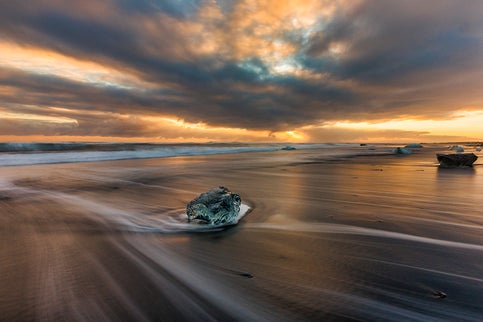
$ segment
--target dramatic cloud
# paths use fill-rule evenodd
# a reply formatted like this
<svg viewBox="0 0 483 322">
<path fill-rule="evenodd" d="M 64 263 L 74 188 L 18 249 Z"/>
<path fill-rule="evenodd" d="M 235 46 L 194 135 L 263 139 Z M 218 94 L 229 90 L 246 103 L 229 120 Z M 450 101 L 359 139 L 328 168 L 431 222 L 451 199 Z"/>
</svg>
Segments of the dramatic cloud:
<svg viewBox="0 0 483 322">
<path fill-rule="evenodd" d="M 311 1 L 238 0 L 118 0 L 100 1 L 27 0 L 16 3 L 7 0 L 0 4 L 0 135 L 48 135 L 52 136 L 142 138 L 149 140 L 294 140 L 329 141 L 358 138 L 348 129 L 327 129 L 334 122 L 356 122 L 379 123 L 392 120 L 450 119 L 460 111 L 483 111 L 483 2 L 478 0 L 449 1 L 376 1 L 315 0 Z M 475 139 L 483 136 L 479 128 L 466 136 Z M 406 132 L 385 130 L 389 136 L 400 137 Z M 413 135 L 425 133 L 415 129 Z M 374 132 L 364 130 L 369 137 Z"/>
</svg>

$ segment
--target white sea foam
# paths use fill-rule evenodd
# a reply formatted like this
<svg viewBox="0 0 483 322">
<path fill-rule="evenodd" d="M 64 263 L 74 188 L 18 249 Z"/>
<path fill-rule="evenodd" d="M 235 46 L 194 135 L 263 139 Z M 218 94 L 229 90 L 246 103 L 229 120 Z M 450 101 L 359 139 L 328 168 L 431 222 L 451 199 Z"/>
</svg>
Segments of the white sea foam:
<svg viewBox="0 0 483 322">
<path fill-rule="evenodd" d="M 214 154 L 238 153 L 256 151 L 274 151 L 274 148 L 261 148 L 257 149 L 243 148 L 219 149 L 179 148 L 175 149 L 167 148 L 162 148 L 158 149 L 130 151 L 128 150 L 116 151 L 100 151 L 78 152 L 54 152 L 5 154 L 0 157 L 0 166 L 11 166 L 41 164 L 66 163 L 84 162 L 105 161 L 133 159 L 160 158 L 179 156 L 207 155 Z"/>
</svg>

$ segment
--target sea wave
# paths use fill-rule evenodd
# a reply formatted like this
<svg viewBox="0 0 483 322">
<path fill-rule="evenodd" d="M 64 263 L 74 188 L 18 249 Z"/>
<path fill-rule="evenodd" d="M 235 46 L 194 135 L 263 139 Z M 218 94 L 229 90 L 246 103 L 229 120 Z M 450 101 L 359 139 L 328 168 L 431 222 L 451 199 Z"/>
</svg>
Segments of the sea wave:
<svg viewBox="0 0 483 322">
<path fill-rule="evenodd" d="M 279 144 L 161 144 L 137 143 L 0 143 L 0 166 L 11 166 L 44 164 L 86 162 L 154 158 L 161 158 L 181 156 L 211 155 L 216 154 L 225 154 L 249 152 L 266 152 L 279 150 L 285 145 Z M 348 147 L 353 145 L 333 144 L 297 144 L 292 146 L 298 149 L 333 148 Z"/>
</svg>

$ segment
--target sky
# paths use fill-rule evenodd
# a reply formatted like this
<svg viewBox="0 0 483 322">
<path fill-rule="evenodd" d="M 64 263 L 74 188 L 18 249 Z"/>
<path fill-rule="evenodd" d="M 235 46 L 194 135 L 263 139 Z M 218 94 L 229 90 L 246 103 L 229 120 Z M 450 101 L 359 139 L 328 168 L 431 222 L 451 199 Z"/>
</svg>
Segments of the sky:
<svg viewBox="0 0 483 322">
<path fill-rule="evenodd" d="M 24 0 L 0 2 L 0 141 L 234 142 L 424 142 L 483 141 L 483 1 L 479 0 L 371 0 L 80 0 Z"/>
</svg>

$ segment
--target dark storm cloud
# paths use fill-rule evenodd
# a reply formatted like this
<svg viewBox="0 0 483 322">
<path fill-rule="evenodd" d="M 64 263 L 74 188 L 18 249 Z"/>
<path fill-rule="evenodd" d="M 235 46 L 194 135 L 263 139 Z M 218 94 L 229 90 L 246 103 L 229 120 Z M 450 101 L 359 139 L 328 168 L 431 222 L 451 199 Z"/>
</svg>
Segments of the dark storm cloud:
<svg viewBox="0 0 483 322">
<path fill-rule="evenodd" d="M 184 95 L 173 90 L 165 89 L 148 90 L 140 92 L 128 90 L 116 87 L 94 86 L 58 77 L 32 74 L 16 70 L 0 69 L 0 89 L 4 86 L 10 90 L 0 91 L 0 99 L 4 106 L 16 105 L 14 112 L 42 114 L 51 115 L 49 110 L 38 108 L 31 112 L 32 106 L 47 107 L 52 106 L 84 111 L 90 111 L 94 110 L 108 112 L 127 113 L 137 110 L 157 111 L 158 106 L 167 105 L 166 110 L 173 113 L 184 104 L 188 104 L 189 100 L 183 103 Z M 23 91 L 23 95 L 17 94 Z"/>
<path fill-rule="evenodd" d="M 405 77 L 441 68 L 446 69 L 451 68 L 451 64 L 457 64 L 454 69 L 477 64 L 481 68 L 483 49 L 483 45 L 481 32 L 483 27 L 481 16 L 483 9 L 483 1 L 381 1 L 375 0 L 363 3 L 346 14 L 335 18 L 321 34 L 315 35 L 310 44 L 307 54 L 318 62 L 317 56 L 323 56 L 327 51 L 330 44 L 340 42 L 346 44 L 348 54 L 335 64 L 330 71 L 341 77 L 381 83 L 394 82 L 406 83 Z M 324 60 L 320 59 L 319 63 L 324 64 Z"/>
<path fill-rule="evenodd" d="M 197 83 L 192 79 L 189 85 L 178 90 L 155 89 L 141 91 L 122 89 L 114 87 L 95 87 L 53 76 L 35 75 L 15 70 L 0 70 L 0 88 L 7 85 L 12 91 L 0 92 L 0 101 L 15 105 L 13 111 L 19 113 L 32 113 L 53 116 L 64 116 L 63 114 L 53 115 L 49 110 L 36 108 L 32 111 L 32 106 L 56 106 L 83 111 L 99 110 L 104 112 L 129 113 L 143 112 L 149 114 L 155 114 L 161 111 L 171 116 L 186 115 L 184 119 L 191 122 L 211 120 L 212 124 L 259 129 L 265 129 L 269 118 L 271 130 L 296 125 L 303 126 L 313 111 L 300 109 L 299 113 L 294 114 L 300 105 L 317 104 L 331 97 L 335 100 L 348 101 L 350 93 L 345 94 L 337 89 L 316 86 L 292 79 L 279 79 L 276 84 L 281 92 L 268 95 L 264 92 L 256 93 L 256 87 L 264 84 L 257 84 L 250 73 L 240 76 L 243 72 L 234 68 L 228 72 L 224 70 L 218 79 L 222 79 L 224 91 L 219 91 L 201 82 Z M 245 90 L 238 89 L 236 83 L 241 79 L 249 79 L 251 87 Z M 18 95 L 18 92 L 26 90 L 24 95 Z M 185 92 L 189 90 L 190 94 L 187 98 Z M 211 100 L 206 100 L 207 95 Z"/>
<path fill-rule="evenodd" d="M 145 89 L 98 86 L 57 76 L 38 75 L 14 69 L 0 69 L 0 85 L 10 90 L 0 91 L 3 107 L 14 106 L 62 107 L 74 110 L 147 115 L 167 115 L 191 122 L 203 122 L 210 125 L 256 129 L 280 130 L 332 120 L 391 119 L 401 115 L 419 117 L 442 117 L 456 109 L 483 104 L 483 97 L 478 92 L 483 76 L 475 72 L 483 67 L 483 35 L 483 1 L 363 1 L 354 6 L 338 7 L 328 21 L 316 21 L 312 30 L 305 33 L 294 30 L 272 32 L 295 47 L 290 63 L 304 73 L 277 73 L 273 71 L 276 58 L 258 55 L 255 47 L 242 54 L 235 48 L 239 41 L 236 20 L 248 19 L 236 1 L 212 2 L 199 0 L 139 1 L 130 0 L 69 2 L 41 0 L 43 1 L 4 2 L 0 3 L 0 40 L 52 50 L 83 60 L 89 60 L 136 76 L 152 86 Z M 202 14 L 219 3 L 223 17 L 214 18 Z M 211 40 L 215 43 L 217 50 L 202 50 Z M 136 126 L 126 126 L 126 134 L 142 130 Z M 461 102 L 461 93 L 469 93 L 469 103 Z M 52 114 L 50 110 L 40 108 L 34 113 Z M 257 26 L 252 23 L 247 30 L 254 33 Z M 268 44 L 277 40 L 261 39 Z M 79 124 L 88 123 L 87 116 Z"/>
<path fill-rule="evenodd" d="M 27 136 L 34 135 L 57 136 L 83 136 L 87 133 L 92 136 L 127 137 L 149 135 L 150 133 L 146 132 L 145 122 L 135 117 L 120 117 L 116 115 L 103 116 L 83 115 L 77 115 L 76 120 L 72 121 L 57 122 L 48 120 L 36 120 L 9 118 L 0 119 L 0 135 L 20 135 Z"/>
</svg>

